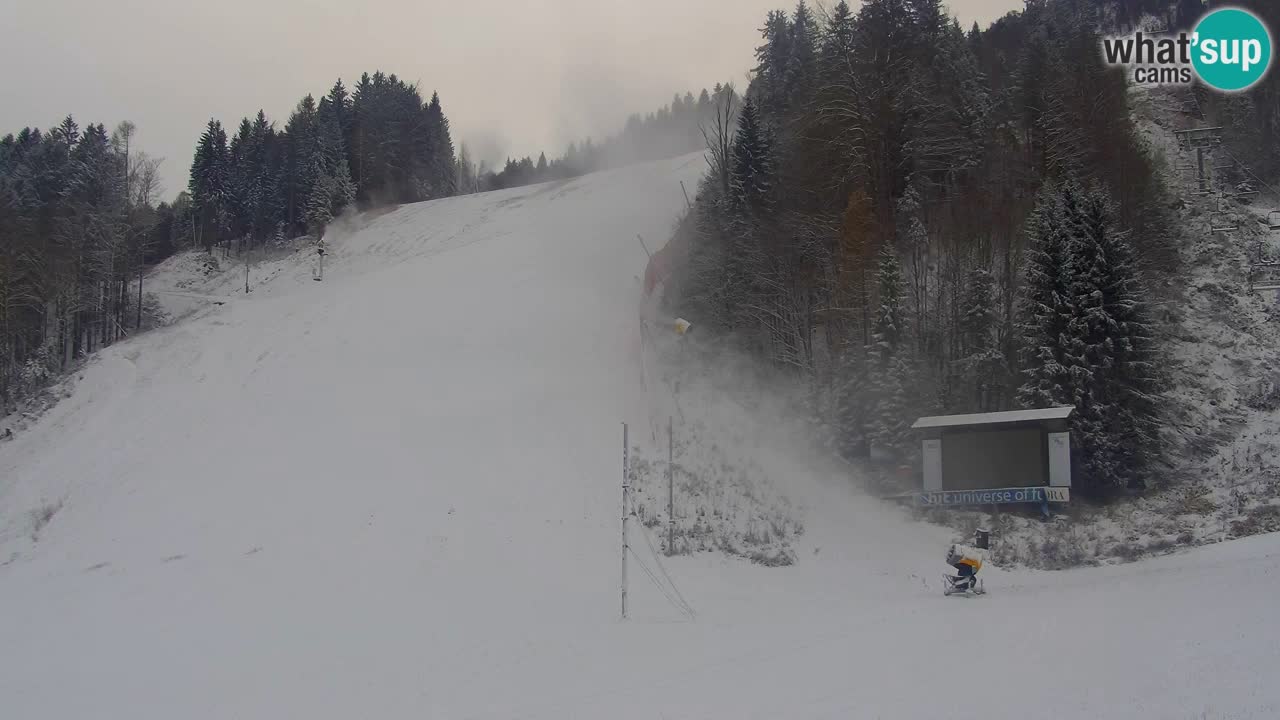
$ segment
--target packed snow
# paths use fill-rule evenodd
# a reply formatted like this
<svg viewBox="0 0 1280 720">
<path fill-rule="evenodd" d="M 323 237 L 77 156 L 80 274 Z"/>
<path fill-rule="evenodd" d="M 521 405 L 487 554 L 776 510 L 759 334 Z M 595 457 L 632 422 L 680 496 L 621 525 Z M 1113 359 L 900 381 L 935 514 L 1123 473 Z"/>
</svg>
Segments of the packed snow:
<svg viewBox="0 0 1280 720">
<path fill-rule="evenodd" d="M 0 687 L 4 717 L 255 718 L 1006 718 L 1049 717 L 1264 718 L 1280 716 L 1275 600 L 1280 591 L 1280 535 L 1266 535 L 1130 565 L 1050 573 L 983 568 L 987 596 L 943 598 L 941 580 L 951 534 L 864 494 L 848 469 L 807 446 L 802 425 L 766 388 L 743 387 L 732 364 L 687 378 L 668 353 L 641 351 L 639 279 L 646 259 L 636 234 L 660 245 L 706 165 L 698 155 L 550 184 L 413 205 L 344 221 L 324 238 L 331 251 L 319 283 L 305 251 L 277 258 L 247 295 L 230 280 L 185 288 L 199 301 L 177 309 L 186 319 L 104 350 L 84 370 L 72 394 L 0 449 Z M 718 497 L 775 511 L 797 524 L 786 540 L 797 562 L 778 569 L 715 550 L 662 559 L 660 529 L 632 522 L 631 619 L 619 619 L 622 423 L 641 457 L 664 458 L 662 427 L 670 416 L 696 440 L 682 450 L 691 469 L 721 464 L 754 468 L 750 482 Z"/>
</svg>

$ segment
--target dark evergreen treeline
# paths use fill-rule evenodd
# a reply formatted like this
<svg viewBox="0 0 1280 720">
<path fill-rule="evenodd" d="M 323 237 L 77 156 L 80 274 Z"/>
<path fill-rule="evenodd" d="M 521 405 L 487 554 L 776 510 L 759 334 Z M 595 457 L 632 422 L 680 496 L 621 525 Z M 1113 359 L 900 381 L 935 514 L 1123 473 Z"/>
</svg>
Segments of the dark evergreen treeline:
<svg viewBox="0 0 1280 720">
<path fill-rule="evenodd" d="M 704 89 L 696 99 L 692 93 L 675 96 L 670 104 L 646 115 L 633 114 L 619 133 L 596 145 L 590 138 L 581 143 L 572 143 L 562 156 L 548 161 L 544 152 L 535 160 L 527 156 L 520 159 L 508 159 L 504 167 L 496 171 L 474 166 L 463 147 L 459 154 L 458 183 L 464 192 L 488 191 L 574 177 L 600 170 L 673 157 L 705 148 L 702 129 L 714 119 L 715 108 L 731 90 L 728 86 L 718 84 L 710 91 Z"/>
<path fill-rule="evenodd" d="M 174 217 L 182 212 L 180 204 L 155 203 L 160 192 L 157 170 L 159 162 L 134 148 L 135 127 L 126 121 L 109 133 L 101 123 L 82 128 L 69 116 L 56 127 L 46 131 L 31 127 L 0 139 L 0 413 L 16 397 L 42 385 L 51 374 L 65 367 L 76 357 L 113 342 L 142 325 L 141 269 L 175 244 Z"/>
<path fill-rule="evenodd" d="M 1126 75 L 1103 65 L 1098 33 L 1158 9 L 1172 24 L 1200 16 L 1186 3 L 1092 0 L 1035 0 L 986 29 L 962 30 L 937 0 L 867 0 L 856 13 L 843 1 L 822 17 L 802 0 L 792 13 L 771 12 L 764 22 L 753 79 L 733 124 L 712 128 L 709 156 L 713 166 L 701 186 L 696 207 L 679 227 L 674 243 L 685 257 L 665 297 L 680 313 L 758 356 L 812 378 L 819 413 L 834 426 L 849 455 L 864 455 L 875 448 L 903 458 L 916 450 L 909 426 L 915 416 L 1072 404 L 1080 483 L 1092 489 L 1144 485 L 1159 454 L 1159 346 L 1148 288 L 1162 288 L 1178 269 L 1172 197 L 1131 120 Z M 1274 72 L 1262 88 L 1210 106 L 1240 106 L 1240 125 L 1256 131 L 1249 154 L 1269 143 L 1277 109 Z"/>
<path fill-rule="evenodd" d="M 455 159 L 448 121 L 435 94 L 425 103 L 417 88 L 396 77 L 378 72 L 364 75 L 350 93 L 340 79 L 318 103 L 311 94 L 301 100 L 281 131 L 260 110 L 255 119 L 243 118 L 231 137 L 218 120 L 211 120 L 199 140 L 191 168 L 189 188 L 195 242 L 204 247 L 233 243 L 238 247 L 252 246 L 272 237 L 290 237 L 307 233 L 319 236 L 328 223 L 353 204 L 361 208 L 387 204 L 413 202 L 452 195 L 457 191 Z"/>
<path fill-rule="evenodd" d="M 50 131 L 28 128 L 0 140 L 0 411 L 82 356 L 144 326 L 143 268 L 187 246 L 243 251 L 271 239 L 316 234 L 349 206 L 368 207 L 436 198 L 456 193 L 456 165 L 448 121 L 435 94 L 425 102 L 415 87 L 381 72 L 364 76 L 350 93 L 339 80 L 324 98 L 304 97 L 281 130 L 260 111 L 254 119 L 244 118 L 230 136 L 218 120 L 211 120 L 197 143 L 188 188 L 171 203 L 159 202 L 158 163 L 131 146 L 136 130 L 125 122 L 110 134 L 102 124 L 80 128 L 70 116 Z"/>
<path fill-rule="evenodd" d="M 0 140 L 0 409 L 42 385 L 77 359 L 144 326 L 143 268 L 189 246 L 239 253 L 273 240 L 320 233 L 346 209 L 417 201 L 556 178 L 696 150 L 703 144 L 699 128 L 715 95 L 677 97 L 671 105 L 645 117 L 633 116 L 622 133 L 597 146 L 588 141 L 550 162 L 515 161 L 500 173 L 479 173 L 463 152 L 456 159 L 448 123 L 437 94 L 424 101 L 417 88 L 390 74 L 365 74 L 350 92 L 339 79 L 324 97 L 304 96 L 281 129 L 261 111 L 229 130 L 212 118 L 197 143 L 187 190 L 170 202 L 159 202 L 158 161 L 131 147 L 136 130 L 125 122 L 111 134 L 100 124 L 81 129 L 70 117 L 51 131 L 29 128 Z"/>
</svg>

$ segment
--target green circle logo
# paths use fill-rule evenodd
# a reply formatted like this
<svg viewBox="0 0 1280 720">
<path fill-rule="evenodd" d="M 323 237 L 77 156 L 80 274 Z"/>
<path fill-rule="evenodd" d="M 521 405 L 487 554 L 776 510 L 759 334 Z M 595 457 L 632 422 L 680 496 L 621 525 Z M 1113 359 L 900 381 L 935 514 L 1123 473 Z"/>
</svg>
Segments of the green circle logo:
<svg viewBox="0 0 1280 720">
<path fill-rule="evenodd" d="M 1237 8 L 1223 8 L 1211 12 L 1204 16 L 1195 28 L 1193 40 L 1192 62 L 1200 78 L 1211 87 L 1226 92 L 1247 90 L 1264 77 L 1270 65 L 1272 56 L 1272 41 L 1267 26 L 1251 12 Z"/>
</svg>

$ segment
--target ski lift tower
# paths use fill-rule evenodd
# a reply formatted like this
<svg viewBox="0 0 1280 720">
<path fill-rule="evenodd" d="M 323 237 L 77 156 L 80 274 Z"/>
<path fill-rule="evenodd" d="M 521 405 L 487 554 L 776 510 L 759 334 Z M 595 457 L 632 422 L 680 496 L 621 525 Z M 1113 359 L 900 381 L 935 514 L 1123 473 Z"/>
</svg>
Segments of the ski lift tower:
<svg viewBox="0 0 1280 720">
<path fill-rule="evenodd" d="M 1250 259 L 1249 282 L 1250 292 L 1256 293 L 1280 291 L 1280 259 L 1267 252 L 1267 242 L 1265 238 L 1258 242 L 1254 257 Z M 1259 216 L 1259 222 L 1264 229 L 1273 234 L 1280 231 L 1280 210 L 1274 210 L 1269 212 L 1265 219 Z"/>
<path fill-rule="evenodd" d="M 1211 172 L 1205 163 L 1205 151 L 1221 146 L 1222 142 L 1223 127 L 1206 127 L 1175 131 L 1180 149 L 1188 151 L 1195 150 L 1196 157 L 1193 167 L 1196 171 L 1198 183 L 1197 189 L 1191 194 L 1199 196 L 1206 196 L 1212 194 Z"/>
<path fill-rule="evenodd" d="M 1203 128 L 1194 128 L 1174 131 L 1181 148 L 1185 150 L 1213 148 L 1221 145 L 1223 138 L 1223 127 L 1205 127 Z"/>
</svg>

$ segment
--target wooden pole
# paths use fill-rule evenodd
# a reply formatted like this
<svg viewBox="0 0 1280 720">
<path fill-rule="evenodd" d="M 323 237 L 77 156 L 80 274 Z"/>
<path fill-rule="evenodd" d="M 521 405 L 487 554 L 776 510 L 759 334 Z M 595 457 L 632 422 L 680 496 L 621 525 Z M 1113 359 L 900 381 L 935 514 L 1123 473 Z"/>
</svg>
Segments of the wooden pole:
<svg viewBox="0 0 1280 720">
<path fill-rule="evenodd" d="M 621 615 L 624 620 L 628 617 L 627 595 L 628 591 L 627 576 L 627 555 L 629 550 L 628 535 L 629 503 L 630 486 L 628 469 L 629 461 L 628 438 L 628 425 L 623 422 L 623 478 L 622 489 L 623 493 L 622 510 L 622 546 L 621 569 Z"/>
<path fill-rule="evenodd" d="M 1204 151 L 1203 147 L 1196 147 L 1197 158 L 1199 187 L 1200 192 L 1208 192 L 1209 188 L 1209 180 L 1206 174 L 1204 162 Z"/>
<path fill-rule="evenodd" d="M 674 505 L 674 466 L 673 462 L 674 452 L 673 418 L 669 416 L 669 461 L 668 465 L 669 497 L 669 506 L 668 510 L 669 520 L 668 546 L 667 551 L 668 556 L 675 555 L 674 536 L 675 528 Z"/>
<path fill-rule="evenodd" d="M 139 263 L 139 277 L 138 282 L 139 286 L 137 312 L 137 322 L 136 327 L 140 330 L 142 321 L 143 301 L 143 282 L 144 276 L 142 260 L 140 258 Z"/>
</svg>

